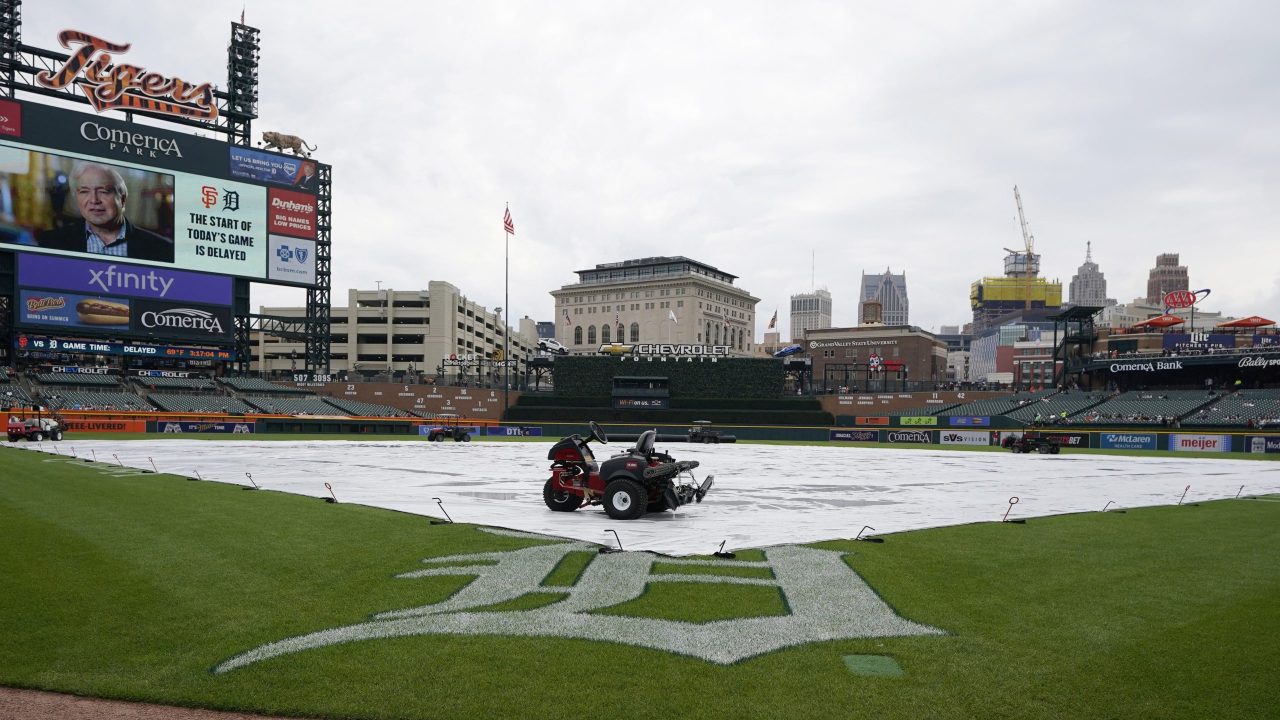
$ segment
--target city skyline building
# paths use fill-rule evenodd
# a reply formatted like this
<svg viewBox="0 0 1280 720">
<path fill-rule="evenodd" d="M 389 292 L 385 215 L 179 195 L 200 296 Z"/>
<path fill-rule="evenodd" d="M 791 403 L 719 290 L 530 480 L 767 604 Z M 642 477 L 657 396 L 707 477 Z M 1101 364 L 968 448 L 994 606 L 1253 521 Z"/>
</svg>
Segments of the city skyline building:
<svg viewBox="0 0 1280 720">
<path fill-rule="evenodd" d="M 1145 301 L 1152 305 L 1161 304 L 1165 295 L 1172 290 L 1189 290 L 1189 282 L 1188 267 L 1179 264 L 1179 253 L 1164 253 L 1157 256 L 1155 266 L 1149 272 Z"/>
<path fill-rule="evenodd" d="M 881 305 L 880 321 L 885 325 L 909 325 L 909 302 L 904 272 L 896 275 L 887 267 L 885 272 L 868 275 L 865 271 L 862 273 L 858 312 L 858 319 L 864 318 L 863 304 L 868 301 L 878 301 Z"/>
<path fill-rule="evenodd" d="M 754 325 L 758 298 L 733 284 L 738 277 L 684 256 L 656 256 L 599 264 L 590 269 L 575 271 L 580 280 L 550 292 L 555 301 L 556 337 L 572 354 L 596 354 L 604 343 L 678 343 L 729 346 L 731 355 L 745 356 L 754 353 Z"/>
<path fill-rule="evenodd" d="M 1107 284 L 1104 273 L 1101 272 L 1099 265 L 1092 260 L 1091 251 L 1091 242 L 1086 242 L 1086 258 L 1069 284 L 1068 302 L 1073 305 L 1103 307 L 1117 303 L 1114 299 L 1107 298 Z"/>
<path fill-rule="evenodd" d="M 506 343 L 515 364 L 511 371 L 513 376 L 524 373 L 528 357 L 537 352 L 537 323 L 529 317 L 520 318 L 515 329 L 505 322 L 501 308 L 488 308 L 468 299 L 457 287 L 445 281 L 429 281 L 426 289 L 415 290 L 373 289 L 348 289 L 346 305 L 330 307 L 331 371 L 370 374 L 432 373 L 457 374 L 463 367 L 443 368 L 443 361 L 465 359 L 469 373 L 483 368 L 482 360 L 498 360 L 502 354 L 506 332 L 512 333 Z M 285 371 L 297 371 L 298 360 L 306 355 L 302 338 L 277 336 L 262 330 L 251 331 L 252 369 L 269 375 Z M 261 315 L 302 320 L 307 315 L 306 307 L 263 307 L 258 308 Z"/>
<path fill-rule="evenodd" d="M 790 334 L 793 342 L 801 342 L 805 337 L 805 331 L 832 328 L 832 297 L 829 291 L 823 288 L 809 293 L 793 294 L 790 299 L 791 310 L 790 315 Z"/>
</svg>

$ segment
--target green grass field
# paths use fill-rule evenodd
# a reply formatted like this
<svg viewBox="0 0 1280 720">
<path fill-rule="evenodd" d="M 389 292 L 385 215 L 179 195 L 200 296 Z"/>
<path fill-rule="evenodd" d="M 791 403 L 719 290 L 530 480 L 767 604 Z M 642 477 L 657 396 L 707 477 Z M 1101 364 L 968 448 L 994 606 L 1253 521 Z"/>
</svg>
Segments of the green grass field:
<svg viewBox="0 0 1280 720">
<path fill-rule="evenodd" d="M 945 635 L 832 641 L 793 647 L 725 666 L 666 652 L 587 640 L 446 635 L 363 641 L 285 655 L 220 675 L 211 668 L 239 653 L 283 638 L 365 621 L 374 613 L 444 600 L 471 582 L 466 576 L 395 579 L 431 557 L 508 550 L 539 544 L 400 513 L 154 474 L 130 474 L 61 457 L 0 448 L 0 684 L 106 697 L 287 715 L 342 718 L 1196 718 L 1276 718 L 1280 688 L 1280 497 L 1034 519 L 1024 525 L 990 523 L 890 535 L 884 544 L 837 540 L 815 546 L 836 551 L 901 617 L 947 631 Z M 788 613 L 786 599 L 765 586 L 655 583 L 640 598 L 608 609 L 607 614 L 705 623 L 735 617 L 768 617 Z M 567 556 L 541 584 L 546 588 L 493 611 L 535 607 L 559 600 L 596 558 L 581 551 Z M 851 655 L 895 660 L 902 676 L 853 672 Z M 746 566 L 708 571 L 757 578 L 761 570 Z M 765 554 L 748 550 L 738 559 L 758 562 Z"/>
</svg>

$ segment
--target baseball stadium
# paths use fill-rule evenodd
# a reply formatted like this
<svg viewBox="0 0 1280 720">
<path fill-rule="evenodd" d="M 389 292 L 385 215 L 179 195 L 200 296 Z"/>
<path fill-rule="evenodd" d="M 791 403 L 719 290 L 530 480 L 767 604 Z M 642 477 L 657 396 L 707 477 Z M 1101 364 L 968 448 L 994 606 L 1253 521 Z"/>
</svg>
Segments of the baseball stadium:
<svg viewBox="0 0 1280 720">
<path fill-rule="evenodd" d="M 0 456 L 0 716 L 15 718 L 603 718 L 1265 718 L 1280 708 L 1280 341 L 1265 317 L 1179 332 L 1195 293 L 1171 294 L 1164 316 L 1120 329 L 1096 325 L 1104 306 L 1052 304 L 1043 283 L 1022 277 L 974 290 L 975 316 L 991 323 L 1011 311 L 1028 330 L 989 354 L 1010 369 L 1007 382 L 970 380 L 949 370 L 947 341 L 906 323 L 811 328 L 792 345 L 755 341 L 755 300 L 728 272 L 681 255 L 603 262 L 557 289 L 550 331 L 482 306 L 443 280 L 420 291 L 350 290 L 344 306 L 332 293 L 334 170 L 301 135 L 258 129 L 260 30 L 231 22 L 225 85 L 119 71 L 120 45 L 73 29 L 57 38 L 65 52 L 24 44 L 20 1 L 0 2 L 0 411 L 8 432 Z M 255 284 L 305 291 L 304 308 L 252 308 Z M 594 305 L 661 281 L 656 307 Z"/>
</svg>

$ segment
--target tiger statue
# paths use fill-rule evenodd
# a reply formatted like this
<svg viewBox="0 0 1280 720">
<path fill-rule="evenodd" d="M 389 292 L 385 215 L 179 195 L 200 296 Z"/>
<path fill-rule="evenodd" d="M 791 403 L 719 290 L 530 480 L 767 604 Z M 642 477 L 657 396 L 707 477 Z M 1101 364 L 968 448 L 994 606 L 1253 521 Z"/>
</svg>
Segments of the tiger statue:
<svg viewBox="0 0 1280 720">
<path fill-rule="evenodd" d="M 275 149 L 282 152 L 291 151 L 297 156 L 310 157 L 309 151 L 313 152 L 317 150 L 319 146 L 310 146 L 300 137 L 272 131 L 264 131 L 262 134 L 263 148 L 268 150 Z"/>
</svg>

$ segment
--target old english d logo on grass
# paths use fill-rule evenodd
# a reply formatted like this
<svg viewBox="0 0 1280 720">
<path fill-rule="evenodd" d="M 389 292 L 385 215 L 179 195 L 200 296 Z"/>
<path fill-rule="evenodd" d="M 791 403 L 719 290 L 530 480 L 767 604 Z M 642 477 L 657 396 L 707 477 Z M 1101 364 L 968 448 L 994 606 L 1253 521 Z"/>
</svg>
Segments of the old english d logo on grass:
<svg viewBox="0 0 1280 720">
<path fill-rule="evenodd" d="M 787 647 L 828 640 L 944 634 L 941 630 L 901 618 L 843 561 L 841 553 L 796 546 L 769 548 L 763 562 L 673 559 L 662 558 L 661 563 L 690 566 L 752 567 L 770 568 L 775 578 L 767 579 L 699 574 L 654 574 L 651 569 L 657 557 L 647 553 L 620 553 L 595 556 L 574 587 L 550 587 L 540 584 L 569 552 L 594 552 L 595 546 L 582 543 L 562 543 L 511 551 L 432 558 L 423 562 L 432 567 L 399 575 L 403 579 L 437 576 L 476 576 L 475 580 L 447 600 L 435 604 L 375 614 L 369 621 L 272 642 L 226 660 L 213 669 L 218 675 L 274 657 L 354 641 L 437 634 L 575 638 L 619 643 L 671 652 L 725 665 Z M 650 582 L 745 584 L 779 588 L 791 613 L 785 616 L 745 618 L 698 623 L 592 613 L 639 597 Z M 568 597 L 551 605 L 523 611 L 473 611 L 530 594 L 550 592 L 567 593 Z M 476 563 L 441 567 L 440 563 Z"/>
</svg>

